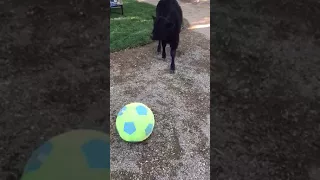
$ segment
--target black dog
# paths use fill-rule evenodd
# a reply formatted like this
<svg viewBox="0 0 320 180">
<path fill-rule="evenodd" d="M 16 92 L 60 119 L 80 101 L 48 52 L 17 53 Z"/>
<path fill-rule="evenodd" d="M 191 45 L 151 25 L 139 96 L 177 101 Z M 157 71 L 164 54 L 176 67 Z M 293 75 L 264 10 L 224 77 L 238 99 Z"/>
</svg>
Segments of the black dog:
<svg viewBox="0 0 320 180">
<path fill-rule="evenodd" d="M 165 53 L 166 44 L 170 44 L 171 49 L 170 53 L 172 58 L 171 63 L 170 70 L 171 68 L 171 73 L 175 73 L 175 60 L 176 50 L 178 46 L 179 42 L 179 36 L 183 19 L 182 12 L 181 8 L 177 1 L 178 0 L 160 0 L 157 5 L 156 10 L 156 17 L 153 16 L 154 24 L 153 30 L 152 33 L 152 40 L 159 40 L 157 51 L 159 54 L 161 51 L 161 43 L 162 45 L 162 58 L 166 59 L 166 51 Z"/>
</svg>

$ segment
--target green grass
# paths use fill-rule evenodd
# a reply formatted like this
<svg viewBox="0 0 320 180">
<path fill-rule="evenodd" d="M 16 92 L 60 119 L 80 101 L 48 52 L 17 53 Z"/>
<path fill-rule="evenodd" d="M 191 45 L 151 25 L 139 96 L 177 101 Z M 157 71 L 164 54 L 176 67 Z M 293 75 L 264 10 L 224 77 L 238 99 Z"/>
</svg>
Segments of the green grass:
<svg viewBox="0 0 320 180">
<path fill-rule="evenodd" d="M 124 15 L 121 15 L 121 9 L 111 9 L 110 30 L 110 48 L 111 52 L 117 51 L 129 48 L 131 48 L 147 44 L 151 42 L 150 35 L 152 31 L 153 25 L 152 15 L 156 14 L 155 13 L 155 6 L 146 3 L 138 2 L 134 0 L 123 0 L 124 6 Z"/>
</svg>

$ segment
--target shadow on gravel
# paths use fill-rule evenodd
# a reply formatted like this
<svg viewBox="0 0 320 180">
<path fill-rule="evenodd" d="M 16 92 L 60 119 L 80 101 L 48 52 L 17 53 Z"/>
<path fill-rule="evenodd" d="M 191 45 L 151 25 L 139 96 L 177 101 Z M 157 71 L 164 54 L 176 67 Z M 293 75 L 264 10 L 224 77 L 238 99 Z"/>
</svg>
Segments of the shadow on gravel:
<svg viewBox="0 0 320 180">
<path fill-rule="evenodd" d="M 212 29 L 211 52 L 212 64 L 211 91 L 212 105 L 211 114 L 213 119 L 211 128 L 212 142 L 211 157 L 212 163 L 211 176 L 215 179 L 279 179 L 304 180 L 313 178 L 317 179 L 315 169 L 320 168 L 320 113 L 320 25 L 317 20 L 320 15 L 320 5 L 317 1 L 309 0 L 288 1 L 284 0 L 276 1 L 259 0 L 253 1 L 246 0 L 226 1 L 216 1 L 211 4 Z"/>
<path fill-rule="evenodd" d="M 78 1 L 66 0 L 44 1 L 34 0 L 30 1 L 2 0 L 0 15 L 0 125 L 0 180 L 18 180 L 23 167 L 30 155 L 32 150 L 48 139 L 63 132 L 73 129 L 82 128 L 97 129 L 109 127 L 108 115 L 109 107 L 108 91 L 109 87 L 109 67 L 108 63 L 109 55 L 107 35 L 109 31 L 108 3 L 104 1 Z"/>
</svg>

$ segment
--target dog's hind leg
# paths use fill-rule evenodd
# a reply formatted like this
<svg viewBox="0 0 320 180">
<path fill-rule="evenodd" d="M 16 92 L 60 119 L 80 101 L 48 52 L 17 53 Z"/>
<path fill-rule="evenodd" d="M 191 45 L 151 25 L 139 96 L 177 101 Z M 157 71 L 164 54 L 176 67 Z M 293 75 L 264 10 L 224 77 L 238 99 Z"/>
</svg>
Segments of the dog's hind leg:
<svg viewBox="0 0 320 180">
<path fill-rule="evenodd" d="M 175 73 L 175 63 L 176 51 L 178 47 L 179 41 L 179 36 L 177 40 L 177 41 L 172 42 L 170 43 L 171 51 L 170 50 L 171 60 L 170 71 L 172 74 Z"/>
<path fill-rule="evenodd" d="M 158 54 L 162 53 L 161 52 L 161 40 L 159 40 L 157 50 Z"/>
<path fill-rule="evenodd" d="M 162 49 L 163 47 L 162 56 L 163 60 L 167 59 L 166 58 L 166 43 L 167 45 L 166 41 L 162 41 Z"/>
<path fill-rule="evenodd" d="M 173 75 L 175 72 L 175 63 L 176 49 L 172 48 L 171 49 L 170 53 L 171 55 L 171 60 L 170 71 Z"/>
</svg>

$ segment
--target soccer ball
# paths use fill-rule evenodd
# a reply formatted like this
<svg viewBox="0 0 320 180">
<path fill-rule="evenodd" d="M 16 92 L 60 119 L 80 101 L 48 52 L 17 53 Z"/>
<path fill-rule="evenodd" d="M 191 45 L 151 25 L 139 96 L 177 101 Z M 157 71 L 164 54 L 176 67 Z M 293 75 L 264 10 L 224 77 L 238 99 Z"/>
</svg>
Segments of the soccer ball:
<svg viewBox="0 0 320 180">
<path fill-rule="evenodd" d="M 120 136 L 124 141 L 131 142 L 139 142 L 143 141 L 149 137 L 153 130 L 155 122 L 153 113 L 152 112 L 147 106 L 141 103 L 138 103 L 134 102 L 136 103 L 131 103 L 123 107 L 119 112 L 116 119 L 116 128 Z"/>
<path fill-rule="evenodd" d="M 21 180 L 93 180 L 110 179 L 110 143 L 108 135 L 94 130 L 75 130 L 55 137 L 46 142 L 33 152 L 25 167 Z"/>
</svg>

